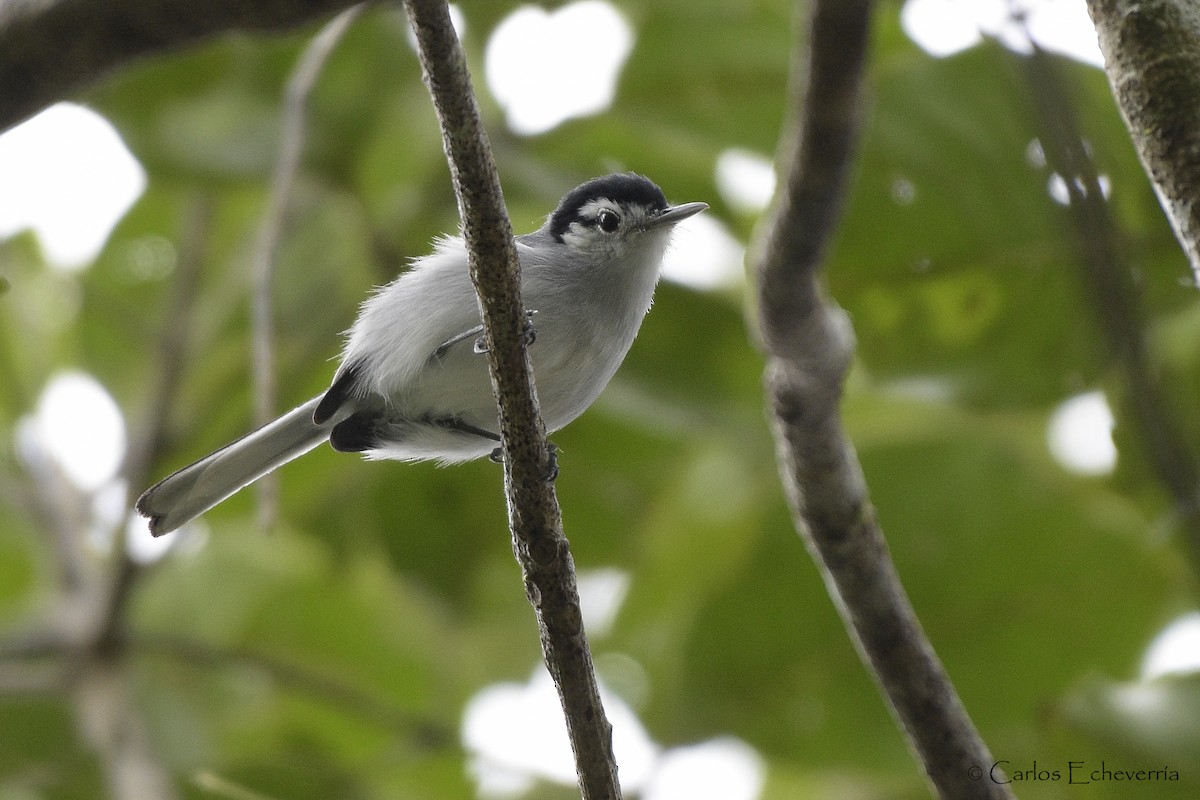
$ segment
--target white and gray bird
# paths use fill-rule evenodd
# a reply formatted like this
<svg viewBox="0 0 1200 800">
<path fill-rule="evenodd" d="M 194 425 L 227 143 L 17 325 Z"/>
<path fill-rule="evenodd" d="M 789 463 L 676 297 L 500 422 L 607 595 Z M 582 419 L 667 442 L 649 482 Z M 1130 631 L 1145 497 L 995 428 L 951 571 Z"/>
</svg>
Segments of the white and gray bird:
<svg viewBox="0 0 1200 800">
<path fill-rule="evenodd" d="M 480 316 L 462 237 L 439 239 L 432 254 L 416 260 L 410 269 L 366 299 L 348 337 L 330 389 L 255 431 L 171 475 L 144 492 L 135 504 L 156 536 L 173 531 L 271 471 L 328 440 L 336 451 L 360 452 L 370 459 L 464 461 L 491 454 L 498 444 L 497 410 L 482 349 Z M 625 173 L 591 179 L 567 194 L 539 230 L 515 238 L 521 266 L 521 293 L 537 336 L 529 351 L 546 428 L 552 433 L 573 421 L 597 398 L 625 357 L 650 306 L 674 224 L 708 208 L 703 202 L 669 206 L 659 186 L 640 175 Z"/>
</svg>

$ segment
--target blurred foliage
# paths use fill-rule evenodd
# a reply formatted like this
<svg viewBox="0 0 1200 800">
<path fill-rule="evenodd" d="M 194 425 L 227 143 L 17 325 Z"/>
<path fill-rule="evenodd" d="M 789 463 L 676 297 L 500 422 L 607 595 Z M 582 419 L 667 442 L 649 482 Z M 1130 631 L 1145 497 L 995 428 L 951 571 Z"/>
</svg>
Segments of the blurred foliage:
<svg viewBox="0 0 1200 800">
<path fill-rule="evenodd" d="M 1154 684 L 1155 703 L 1127 703 L 1142 649 L 1166 620 L 1195 605 L 1193 581 L 1172 534 L 1171 510 L 1118 406 L 1119 472 L 1109 479 L 1072 476 L 1047 454 L 1046 421 L 1058 402 L 1087 389 L 1122 395 L 1084 291 L 1077 239 L 1038 159 L 1027 94 L 1011 54 L 989 44 L 941 61 L 926 56 L 903 36 L 893 3 L 879 8 L 866 126 L 850 202 L 827 268 L 831 294 L 852 314 L 860 345 L 844 411 L 892 551 L 918 612 L 991 750 L 1013 770 L 1064 768 L 1069 759 L 1182 772 L 1180 783 L 1021 781 L 1022 798 L 1192 797 L 1200 785 L 1200 725 L 1194 680 Z M 270 537 L 254 530 L 254 492 L 244 492 L 204 517 L 203 547 L 185 547 L 149 572 L 135 594 L 129 626 L 140 634 L 203 643 L 212 660 L 151 649 L 137 656 L 135 693 L 157 752 L 188 797 L 220 797 L 205 774 L 271 798 L 464 798 L 473 791 L 457 736 L 465 701 L 489 683 L 526 679 L 540 653 L 507 536 L 499 469 L 487 462 L 451 469 L 358 461 L 323 448 L 282 470 L 283 522 Z M 555 438 L 562 449 L 559 492 L 578 568 L 618 567 L 631 575 L 630 592 L 611 631 L 593 641 L 599 662 L 621 653 L 644 669 L 644 691 L 628 695 L 653 739 L 666 747 L 732 734 L 755 746 L 768 764 L 765 798 L 925 797 L 926 788 L 790 523 L 777 479 L 760 393 L 761 362 L 748 338 L 740 292 L 701 293 L 666 283 L 625 366 L 593 410 Z M 250 418 L 247 266 L 279 138 L 282 88 L 312 29 L 271 39 L 236 35 L 127 68 L 82 98 L 113 121 L 149 174 L 149 188 L 90 268 L 75 276 L 49 270 L 30 234 L 0 242 L 0 426 L 12 431 L 56 369 L 91 371 L 121 404 L 133 437 L 146 428 L 164 330 L 186 323 L 182 384 L 166 419 L 167 446 L 152 471 L 159 476 L 245 431 Z M 360 18 L 334 52 L 312 96 L 308 145 L 280 252 L 277 298 L 280 397 L 292 404 L 322 389 L 358 301 L 457 220 L 433 114 L 399 12 L 379 8 Z M 784 120 L 791 27 L 789 3 L 622 3 L 638 38 L 611 110 L 527 139 L 505 132 L 501 111 L 479 86 L 515 228 L 528 231 L 578 180 L 619 167 L 651 174 L 675 200 L 703 199 L 743 242 L 757 221 L 724 204 L 713 180 L 714 159 L 731 146 L 771 154 Z M 1153 351 L 1177 409 L 1194 412 L 1200 378 L 1200 304 L 1099 71 L 1061 61 L 1141 285 Z M 0 699 L 0 798 L 95 798 L 101 773 L 76 732 L 67 697 Z M 10 438 L 0 454 L 0 615 L 11 630 L 45 614 L 54 570 L 22 466 Z M 479 76 L 487 34 L 508 10 L 502 4 L 467 4 L 465 46 Z M 200 269 L 183 318 L 166 316 L 172 280 L 188 258 Z M 283 662 L 329 681 L 289 680 Z M 542 786 L 537 797 L 570 797 L 570 791 Z"/>
</svg>

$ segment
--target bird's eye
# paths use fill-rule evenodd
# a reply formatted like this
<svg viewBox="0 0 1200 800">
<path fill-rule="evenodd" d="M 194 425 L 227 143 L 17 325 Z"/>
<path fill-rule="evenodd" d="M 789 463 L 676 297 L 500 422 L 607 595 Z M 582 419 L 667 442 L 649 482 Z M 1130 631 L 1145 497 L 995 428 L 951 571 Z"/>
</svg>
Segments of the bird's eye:
<svg viewBox="0 0 1200 800">
<path fill-rule="evenodd" d="M 601 209 L 597 216 L 597 223 L 601 230 L 610 233 L 616 231 L 619 226 L 620 220 L 620 216 L 614 211 L 607 209 Z"/>
</svg>

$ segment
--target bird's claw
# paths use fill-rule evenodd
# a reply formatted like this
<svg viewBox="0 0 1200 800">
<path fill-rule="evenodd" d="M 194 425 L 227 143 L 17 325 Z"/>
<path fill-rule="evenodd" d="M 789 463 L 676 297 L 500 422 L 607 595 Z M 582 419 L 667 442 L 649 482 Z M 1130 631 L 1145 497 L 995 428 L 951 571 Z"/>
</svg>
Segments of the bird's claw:
<svg viewBox="0 0 1200 800">
<path fill-rule="evenodd" d="M 557 459 L 557 455 L 559 448 L 552 442 L 546 442 L 548 464 L 545 479 L 547 483 L 553 483 L 557 478 L 559 474 L 559 468 Z M 489 459 L 494 463 L 503 464 L 503 447 L 495 447 L 489 455 Z"/>
<path fill-rule="evenodd" d="M 536 340 L 536 329 L 532 323 L 533 316 L 537 314 L 537 310 L 527 310 L 525 313 L 525 321 L 522 328 L 521 335 L 526 347 L 533 345 Z M 486 354 L 491 350 L 486 335 L 482 335 L 475 339 L 473 346 L 473 352 L 476 354 Z"/>
<path fill-rule="evenodd" d="M 547 449 L 547 472 L 545 477 L 546 483 L 551 483 L 555 482 L 559 474 L 559 468 L 557 459 L 558 447 L 552 442 L 547 441 L 546 447 Z"/>
</svg>

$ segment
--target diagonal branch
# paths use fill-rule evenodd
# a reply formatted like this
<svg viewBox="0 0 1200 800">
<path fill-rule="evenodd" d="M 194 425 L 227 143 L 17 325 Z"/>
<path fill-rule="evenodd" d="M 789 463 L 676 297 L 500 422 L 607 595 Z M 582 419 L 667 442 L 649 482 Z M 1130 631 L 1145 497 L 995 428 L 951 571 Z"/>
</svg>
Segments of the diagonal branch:
<svg viewBox="0 0 1200 800">
<path fill-rule="evenodd" d="M 171 51 L 228 30 L 275 30 L 293 27 L 353 4 L 354 0 L 272 0 L 268 2 L 242 2 L 238 0 L 212 0 L 198 4 L 189 0 L 8 0 L 0 3 L 0 132 L 50 104 L 80 91 L 103 76 L 137 58 Z"/>
<path fill-rule="evenodd" d="M 815 0 L 811 3 L 807 59 L 795 59 L 791 88 L 797 99 L 795 128 L 781 140 L 781 185 L 758 245 L 756 269 L 759 285 L 759 330 L 767 353 L 766 386 L 773 418 L 780 470 L 797 528 L 817 564 L 844 623 L 939 797 L 955 799 L 1012 797 L 1007 787 L 990 779 L 991 756 L 976 731 L 918 621 L 892 563 L 855 454 L 843 430 L 838 411 L 843 383 L 854 350 L 853 333 L 845 313 L 823 298 L 818 271 L 839 216 L 858 129 L 871 7 L 869 0 Z"/>
<path fill-rule="evenodd" d="M 497 172 L 480 118 L 463 52 L 453 28 L 445 0 L 406 0 L 406 6 L 417 40 L 425 78 L 439 118 L 469 253 L 471 275 L 478 291 L 493 386 L 498 401 L 507 499 L 514 549 L 525 578 L 526 592 L 536 611 L 545 661 L 560 694 L 584 799 L 620 798 L 610 726 L 602 706 L 582 622 L 574 568 L 553 484 L 554 459 L 547 444 L 524 343 L 525 316 L 520 297 L 519 264 Z"/>
<path fill-rule="evenodd" d="M 1192 269 L 1194 283 L 1200 287 L 1200 10 L 1192 0 L 1088 0 L 1087 4 L 1096 28 L 1109 81 L 1135 146 Z"/>
<path fill-rule="evenodd" d="M 452 746 L 455 732 L 437 719 L 416 714 L 390 703 L 382 696 L 321 672 L 252 648 L 209 643 L 198 639 L 167 633 L 121 633 L 120 652 L 124 655 L 168 658 L 193 669 L 208 670 L 248 667 L 262 671 L 281 687 L 322 700 L 346 713 L 406 735 L 414 746 L 427 749 L 439 749 Z M 78 681 L 86 666 L 82 670 L 78 645 L 69 637 L 41 627 L 0 640 L 0 695 L 43 693 L 60 693 Z"/>
<path fill-rule="evenodd" d="M 1068 212 L 1080 245 L 1084 290 L 1107 346 L 1122 375 L 1125 390 L 1123 399 L 1151 466 L 1172 497 L 1185 546 L 1192 559 L 1193 568 L 1200 571 L 1200 459 L 1191 447 L 1177 409 L 1173 408 L 1147 348 L 1139 302 L 1139 292 L 1132 273 L 1124 259 L 1121 234 L 1102 191 L 1095 165 L 1079 130 L 1071 94 L 1054 59 L 1035 46 L 1030 57 L 1019 59 L 1026 81 L 1048 165 L 1063 178 L 1068 194 Z"/>
<path fill-rule="evenodd" d="M 324 701 L 344 712 L 405 735 L 413 746 L 424 749 L 438 749 L 452 746 L 455 733 L 439 720 L 418 715 L 392 704 L 375 692 L 367 691 L 313 669 L 298 665 L 294 660 L 274 657 L 267 653 L 242 647 L 211 644 L 195 639 L 168 634 L 143 633 L 130 636 L 127 645 L 130 652 L 140 655 L 167 657 L 187 667 L 207 669 L 221 669 L 233 667 L 249 667 L 263 671 L 276 683 L 283 687 Z"/>
</svg>

